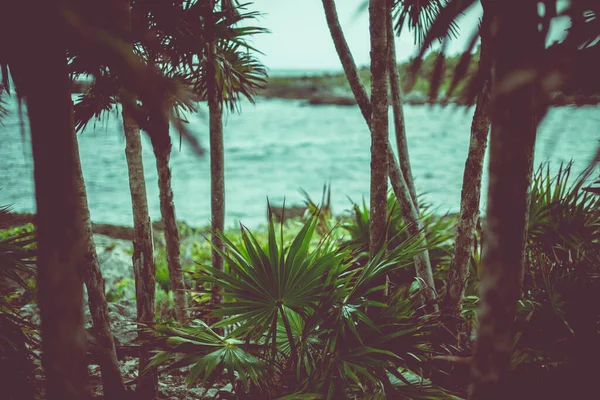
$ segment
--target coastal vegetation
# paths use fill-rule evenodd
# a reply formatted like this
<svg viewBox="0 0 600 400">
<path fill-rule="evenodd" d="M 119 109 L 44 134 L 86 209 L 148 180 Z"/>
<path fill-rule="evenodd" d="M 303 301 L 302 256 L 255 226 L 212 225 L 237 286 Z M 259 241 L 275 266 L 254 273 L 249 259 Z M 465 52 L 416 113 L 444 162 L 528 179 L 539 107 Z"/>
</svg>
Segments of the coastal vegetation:
<svg viewBox="0 0 600 400">
<path fill-rule="evenodd" d="M 258 13 L 234 0 L 166 1 L 129 0 L 81 3 L 57 0 L 36 3 L 39 9 L 32 14 L 22 2 L 5 6 L 6 24 L 0 26 L 1 96 L 16 94 L 27 110 L 31 139 L 36 199 L 36 216 L 14 215 L 8 206 L 0 208 L 0 372 L 0 383 L 8 399 L 234 398 L 243 399 L 478 399 L 582 398 L 594 392 L 600 357 L 598 266 L 600 262 L 600 196 L 590 180 L 598 157 L 578 176 L 572 176 L 572 164 L 534 166 L 534 151 L 538 125 L 558 95 L 592 96 L 600 92 L 592 58 L 600 52 L 600 8 L 596 1 L 574 0 L 563 10 L 556 1 L 546 1 L 543 13 L 535 0 L 482 1 L 483 19 L 462 55 L 445 57 L 446 44 L 456 33 L 458 17 L 476 0 L 364 1 L 369 15 L 371 58 L 369 70 L 357 68 L 340 25 L 334 0 L 322 0 L 324 14 L 344 75 L 306 78 L 268 78 L 249 39 L 266 31 L 254 25 Z M 370 134 L 370 198 L 344 215 L 331 214 L 331 188 L 326 186 L 319 204 L 306 195 L 305 212 L 286 219 L 286 208 L 266 203 L 267 223 L 260 229 L 225 229 L 224 112 L 238 110 L 242 97 L 253 102 L 258 95 L 283 97 L 287 97 L 342 96 L 363 115 L 365 136 Z M 403 109 L 411 91 L 423 93 L 425 103 L 454 101 L 475 108 L 458 215 L 440 215 L 422 201 L 412 175 Z M 121 112 L 133 215 L 132 228 L 95 225 L 91 222 L 76 133 L 112 108 Z M 202 158 L 205 151 L 186 127 L 186 113 L 195 113 L 206 102 L 210 136 L 211 227 L 191 227 L 176 220 L 170 161 L 173 129 Z M 141 157 L 142 133 L 149 136 L 157 168 L 161 221 L 152 224 L 148 210 L 146 181 Z M 398 69 L 394 37 L 408 33 L 420 44 L 418 55 Z M 562 42 L 545 46 L 549 26 L 556 17 L 568 17 L 573 23 Z M 484 157 L 489 146 L 489 177 L 486 211 L 480 211 Z M 87 77 L 92 84 L 73 102 L 70 96 L 74 80 Z M 390 120 L 394 127 L 395 152 L 389 138 Z M 429 52 L 439 41 L 440 51 Z"/>
<path fill-rule="evenodd" d="M 353 105 L 357 102 L 352 95 L 352 91 L 343 73 L 327 72 L 297 73 L 291 73 L 285 76 L 279 75 L 269 77 L 265 89 L 259 91 L 259 95 L 269 98 L 284 98 L 304 100 L 313 105 L 327 104 L 344 105 Z M 410 92 L 403 94 L 404 101 L 408 104 L 415 105 L 427 104 L 431 102 L 441 103 L 452 84 L 453 74 L 461 59 L 462 55 L 444 55 L 445 68 L 441 80 L 439 90 L 440 94 L 438 98 L 433 100 L 428 97 L 431 87 L 430 83 L 435 63 L 440 53 L 440 50 L 433 50 L 424 59 L 421 67 L 417 73 L 414 86 Z M 594 105 L 600 103 L 600 92 L 585 85 L 586 79 L 579 79 L 562 90 L 554 92 L 550 99 L 552 106 L 577 105 Z M 461 105 L 466 103 L 466 83 L 475 77 L 481 49 L 479 44 L 469 61 L 465 80 L 461 81 L 457 86 L 448 102 Z M 400 82 L 404 82 L 410 71 L 412 59 L 397 65 Z M 370 82 L 370 74 L 368 66 L 357 67 L 358 75 L 367 88 Z M 590 52 L 589 60 L 585 62 L 591 69 L 598 65 L 596 57 Z"/>
</svg>

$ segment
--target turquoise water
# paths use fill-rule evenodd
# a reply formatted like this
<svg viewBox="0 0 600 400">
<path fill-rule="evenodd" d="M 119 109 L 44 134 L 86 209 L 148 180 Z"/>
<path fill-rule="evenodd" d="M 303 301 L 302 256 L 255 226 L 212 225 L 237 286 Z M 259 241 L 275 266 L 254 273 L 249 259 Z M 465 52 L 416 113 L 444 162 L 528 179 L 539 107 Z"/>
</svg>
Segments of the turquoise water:
<svg viewBox="0 0 600 400">
<path fill-rule="evenodd" d="M 256 105 L 244 104 L 241 115 L 230 113 L 225 120 L 226 216 L 228 227 L 239 221 L 251 227 L 266 223 L 266 197 L 273 203 L 281 203 L 285 196 L 287 204 L 300 204 L 303 198 L 298 189 L 303 187 L 315 200 L 319 200 L 324 182 L 331 182 L 334 213 L 342 213 L 350 207 L 349 197 L 356 201 L 368 200 L 369 180 L 369 133 L 357 107 L 305 106 L 302 101 L 273 99 L 267 100 L 260 99 Z M 467 153 L 472 110 L 449 107 L 407 106 L 405 110 L 410 155 L 418 191 L 441 212 L 458 211 L 463 170 Z M 103 120 L 89 126 L 79 137 L 83 172 L 87 187 L 92 219 L 97 222 L 131 225 L 131 206 L 124 149 L 125 142 L 119 117 L 115 111 Z M 600 137 L 600 106 L 578 108 L 564 107 L 551 109 L 540 128 L 536 152 L 536 163 L 550 159 L 554 165 L 574 158 L 576 171 L 583 169 L 596 151 Z M 15 105 L 9 102 L 10 113 L 0 126 L 0 204 L 13 204 L 16 211 L 35 211 L 31 150 L 27 137 L 21 138 Z M 179 150 L 179 139 L 174 137 L 174 151 L 172 157 L 173 187 L 178 218 L 196 226 L 208 224 L 210 219 L 210 187 L 208 154 L 200 159 L 184 144 Z M 160 219 L 156 170 L 149 141 L 144 137 L 144 163 L 147 179 L 149 203 L 152 219 Z M 208 114 L 203 105 L 200 113 L 189 117 L 191 129 L 208 148 Z"/>
</svg>

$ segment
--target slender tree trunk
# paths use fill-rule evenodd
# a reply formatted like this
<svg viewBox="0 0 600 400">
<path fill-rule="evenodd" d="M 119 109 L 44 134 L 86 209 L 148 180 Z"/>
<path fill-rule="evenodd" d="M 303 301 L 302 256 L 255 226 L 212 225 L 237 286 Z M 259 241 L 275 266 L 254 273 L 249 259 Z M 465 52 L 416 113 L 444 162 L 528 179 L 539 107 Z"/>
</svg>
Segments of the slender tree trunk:
<svg viewBox="0 0 600 400">
<path fill-rule="evenodd" d="M 351 52 L 347 43 L 339 21 L 335 4 L 335 0 L 322 0 L 328 27 L 334 43 L 335 48 L 344 70 L 347 79 L 365 120 L 370 126 L 371 116 L 371 102 L 357 72 L 356 65 Z"/>
<path fill-rule="evenodd" d="M 127 161 L 134 227 L 133 251 L 132 260 L 134 271 L 136 294 L 137 318 L 142 322 L 151 323 L 155 321 L 155 278 L 156 270 L 153 249 L 153 236 L 147 201 L 147 195 L 142 157 L 142 148 L 140 130 L 138 125 L 131 115 L 129 109 L 133 103 L 133 96 L 125 100 L 126 94 L 122 91 L 122 112 L 124 132 L 126 140 L 125 152 Z M 143 374 L 151 356 L 148 350 L 141 349 L 139 363 L 139 378 L 136 388 L 136 394 L 139 399 L 145 398 L 152 399 L 157 397 L 158 380 L 156 367 Z M 142 341 L 150 338 L 146 332 L 141 331 L 137 334 Z"/>
<path fill-rule="evenodd" d="M 213 267 L 223 271 L 223 259 L 215 249 L 224 251 L 225 247 L 221 238 L 213 233 L 220 232 L 225 229 L 225 164 L 223 146 L 223 107 L 218 97 L 214 72 L 214 68 L 209 68 L 213 72 L 211 81 L 208 104 L 209 109 L 210 137 L 210 177 L 211 199 L 212 230 L 213 232 L 212 238 L 213 246 L 216 248 L 212 250 L 212 263 Z M 213 304 L 219 304 L 222 300 L 222 295 L 220 289 L 216 288 L 213 291 Z"/>
<path fill-rule="evenodd" d="M 81 270 L 86 263 L 87 244 L 85 239 L 84 212 L 79 194 L 80 183 L 77 176 L 77 156 L 73 138 L 74 130 L 70 89 L 59 8 L 62 3 L 58 1 L 36 2 L 36 13 L 28 12 L 24 3 L 7 4 L 5 27 L 10 27 L 17 40 L 6 48 L 3 56 L 8 60 L 12 75 L 20 93 L 26 98 L 30 123 L 37 211 L 36 219 L 38 246 L 37 273 L 38 302 L 41 320 L 42 358 L 46 376 L 46 398 L 50 400 L 73 400 L 90 398 L 86 357 L 86 337 L 83 318 L 83 282 Z M 42 35 L 31 35 L 32 30 L 45 33 Z M 43 59 L 43 68 L 39 68 L 39 61 Z"/>
<path fill-rule="evenodd" d="M 453 333 L 457 334 L 460 326 L 462 306 L 465 288 L 469 274 L 469 264 L 474 244 L 476 227 L 480 212 L 479 208 L 483 165 L 487 142 L 487 138 L 490 124 L 489 115 L 489 82 L 486 82 L 483 89 L 478 98 L 472 122 L 469 150 L 465 166 L 461 196 L 460 218 L 457 229 L 454 255 L 448 273 L 448 281 L 445 296 L 443 302 L 443 314 L 448 317 L 448 326 Z"/>
<path fill-rule="evenodd" d="M 371 122 L 371 103 L 364 87 L 361 82 L 351 53 L 338 20 L 334 0 L 323 0 L 323 4 L 329 29 L 346 76 L 366 123 L 370 128 Z M 388 157 L 390 182 L 393 189 L 403 210 L 403 215 L 407 226 L 420 228 L 414 231 L 425 241 L 422 225 L 417 209 L 412 201 L 407 184 L 392 152 L 388 151 Z M 415 260 L 416 275 L 423 289 L 425 303 L 435 299 L 434 283 L 428 251 L 424 250 L 421 261 Z M 437 309 L 437 305 L 433 305 L 434 309 Z M 429 288 L 424 287 L 426 282 Z M 391 149 L 388 143 L 387 149 Z"/>
<path fill-rule="evenodd" d="M 392 101 L 394 123 L 400 169 L 404 177 L 412 199 L 415 209 L 419 209 L 417 196 L 416 192 L 410 163 L 406 133 L 399 73 L 396 61 L 395 38 L 393 27 L 392 18 L 393 0 L 388 0 L 388 11 L 386 20 L 387 26 L 387 40 L 389 53 L 388 56 L 388 70 Z"/>
<path fill-rule="evenodd" d="M 534 162 L 534 146 L 529 149 L 531 151 L 527 156 L 528 167 L 527 174 L 527 185 L 528 191 L 527 198 L 525 219 L 526 223 L 523 238 L 522 264 L 523 266 L 521 270 L 521 282 L 523 281 L 525 272 L 527 265 L 528 260 L 527 257 L 527 240 L 529 232 L 528 230 L 531 206 L 531 194 L 530 189 L 533 176 Z M 537 137 L 537 130 L 535 133 L 534 144 Z"/>
<path fill-rule="evenodd" d="M 386 17 L 387 13 L 386 0 L 370 0 L 369 6 L 371 49 L 371 100 L 372 112 L 370 128 L 371 132 L 371 168 L 370 201 L 370 252 L 371 256 L 377 253 L 385 240 L 387 215 L 388 165 L 388 121 L 387 70 L 387 57 L 388 59 L 386 28 Z"/>
<path fill-rule="evenodd" d="M 464 171 L 461 198 L 460 218 L 457 228 L 455 243 L 455 250 L 448 274 L 448 282 L 443 303 L 443 312 L 447 319 L 448 328 L 455 334 L 459 333 L 461 325 L 461 313 L 465 288 L 469 273 L 469 264 L 474 245 L 476 226 L 480 211 L 480 201 L 481 183 L 484 159 L 490 125 L 490 80 L 489 74 L 478 97 L 472 121 L 469 149 Z M 487 72 L 490 68 L 488 43 L 489 39 L 488 27 L 484 25 L 481 33 L 482 39 L 479 68 Z M 488 15 L 483 23 L 487 23 Z"/>
<path fill-rule="evenodd" d="M 536 83 L 528 80 L 515 87 L 516 77 L 527 78 L 527 70 L 534 67 L 543 50 L 543 43 L 537 28 L 538 13 L 536 0 L 506 0 L 502 3 L 494 2 L 492 38 L 494 49 L 492 126 L 491 132 L 488 198 L 482 266 L 481 295 L 482 304 L 479 319 L 479 326 L 472 366 L 472 382 L 469 392 L 469 399 L 503 399 L 513 397 L 504 390 L 503 380 L 509 367 L 514 339 L 512 327 L 516 312 L 516 305 L 521 293 L 524 242 L 528 197 L 528 171 L 533 150 L 538 122 L 535 100 Z M 484 2 L 484 12 L 491 12 L 487 7 L 493 2 Z"/>
<path fill-rule="evenodd" d="M 104 398 L 122 398 L 127 393 L 120 373 L 118 359 L 116 353 L 114 338 L 111 330 L 108 306 L 105 295 L 105 283 L 100 268 L 93 238 L 92 229 L 85 184 L 83 177 L 79 155 L 78 145 L 75 131 L 73 131 L 72 137 L 76 160 L 76 173 L 79 184 L 79 196 L 82 213 L 82 224 L 84 228 L 84 238 L 86 245 L 86 260 L 82 271 L 88 295 L 88 303 L 93 323 L 94 336 L 97 342 L 98 360 L 101 371 L 103 386 Z"/>
<path fill-rule="evenodd" d="M 169 165 L 170 156 L 172 147 L 171 139 L 168 133 L 169 129 L 169 122 L 165 117 L 159 123 L 160 129 L 164 130 L 164 139 L 159 143 L 154 139 L 152 143 L 157 165 L 161 215 L 164 226 L 164 235 L 166 243 L 167 260 L 169 271 L 171 287 L 175 296 L 175 313 L 177 321 L 183 321 L 186 317 L 186 308 L 185 289 L 180 256 L 180 240 L 177 226 L 173 194 L 171 186 L 171 171 Z"/>
<path fill-rule="evenodd" d="M 207 88 L 209 112 L 210 138 L 211 193 L 212 239 L 213 248 L 212 251 L 212 267 L 223 270 L 223 260 L 217 250 L 224 251 L 224 243 L 216 233 L 224 232 L 225 208 L 224 153 L 223 138 L 223 130 L 222 117 L 223 113 L 222 102 L 219 94 L 214 55 L 216 50 L 215 43 L 211 42 L 208 47 L 207 72 L 208 70 L 208 88 Z M 212 294 L 212 300 L 213 304 L 218 304 L 222 302 L 222 297 L 221 288 L 213 285 Z"/>
<path fill-rule="evenodd" d="M 408 187 L 401 172 L 396 163 L 395 158 L 390 148 L 388 150 L 389 154 L 388 158 L 390 163 L 394 163 L 396 167 L 390 167 L 390 179 L 394 193 L 398 201 L 404 221 L 413 221 L 411 222 L 406 222 L 408 234 L 418 237 L 425 242 L 423 225 L 417 210 L 412 201 Z M 431 269 L 431 265 L 428 251 L 424 251 L 414 258 L 416 275 L 419 279 L 419 283 L 423 294 L 423 300 L 429 311 L 434 312 L 438 312 L 438 306 L 436 302 L 436 294 L 434 281 Z"/>
</svg>

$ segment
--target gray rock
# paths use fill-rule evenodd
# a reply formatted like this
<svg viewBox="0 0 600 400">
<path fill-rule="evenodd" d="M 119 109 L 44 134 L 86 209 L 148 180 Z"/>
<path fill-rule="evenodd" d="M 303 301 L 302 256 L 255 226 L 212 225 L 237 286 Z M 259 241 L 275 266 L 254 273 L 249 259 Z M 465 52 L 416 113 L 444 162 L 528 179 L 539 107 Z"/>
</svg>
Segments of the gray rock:
<svg viewBox="0 0 600 400">
<path fill-rule="evenodd" d="M 117 302 L 108 304 L 109 312 L 109 318 L 112 332 L 117 344 L 124 345 L 133 341 L 137 336 L 137 325 L 131 322 L 136 319 L 136 306 L 133 300 L 122 299 Z M 87 303 L 84 307 L 84 320 L 86 328 L 89 329 L 92 327 L 92 320 Z"/>
<path fill-rule="evenodd" d="M 21 308 L 19 312 L 19 316 L 31 323 L 37 326 L 39 326 L 41 322 L 40 318 L 39 309 L 36 304 L 30 303 L 32 304 L 27 304 Z"/>
<path fill-rule="evenodd" d="M 220 388 L 220 391 L 229 392 L 229 393 L 233 392 L 233 385 L 230 383 L 229 383 L 224 386 L 225 387 Z"/>
<path fill-rule="evenodd" d="M 203 398 L 204 394 L 206 393 L 206 389 L 202 388 L 191 388 L 187 393 L 189 397 L 195 399 L 199 399 Z"/>
<path fill-rule="evenodd" d="M 124 278 L 133 278 L 132 258 L 130 252 L 132 246 L 131 242 L 123 240 L 110 238 L 111 237 L 100 235 L 94 235 L 94 240 L 95 244 L 101 271 L 105 282 L 106 289 L 114 287 L 116 282 Z"/>
<path fill-rule="evenodd" d="M 128 375 L 132 373 L 137 372 L 138 366 L 138 360 L 136 359 L 130 359 L 125 361 L 124 361 L 120 367 L 120 371 L 122 375 Z"/>
</svg>

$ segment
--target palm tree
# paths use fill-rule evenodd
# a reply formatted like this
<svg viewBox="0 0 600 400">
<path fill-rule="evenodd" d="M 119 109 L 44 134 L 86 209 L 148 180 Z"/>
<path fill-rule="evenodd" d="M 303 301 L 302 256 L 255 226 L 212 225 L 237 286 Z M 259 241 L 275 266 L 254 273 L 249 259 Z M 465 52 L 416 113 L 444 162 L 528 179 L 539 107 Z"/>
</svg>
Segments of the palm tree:
<svg viewBox="0 0 600 400">
<path fill-rule="evenodd" d="M 132 258 L 136 287 L 137 318 L 141 321 L 153 322 L 155 318 L 155 273 L 156 269 L 153 251 L 153 238 L 152 227 L 148 211 L 144 171 L 142 160 L 142 148 L 140 130 L 139 126 L 131 115 L 127 101 L 122 101 L 122 108 L 123 126 L 126 142 L 126 154 L 132 203 L 134 228 L 133 253 Z M 137 387 L 137 393 L 150 393 L 151 399 L 156 391 L 156 371 L 150 370 L 140 380 Z M 145 369 L 150 355 L 143 351 L 140 357 L 139 367 L 140 372 Z M 145 338 L 144 333 L 140 332 L 140 337 Z M 127 95 L 122 93 L 121 98 Z"/>
<path fill-rule="evenodd" d="M 224 231 L 225 215 L 225 188 L 224 165 L 223 124 L 222 120 L 223 114 L 222 96 L 219 95 L 219 91 L 216 61 L 217 46 L 215 42 L 216 38 L 208 38 L 206 53 L 206 71 L 207 97 L 209 112 L 210 149 L 211 183 L 211 221 L 213 234 L 211 238 L 213 246 L 211 261 L 213 268 L 223 272 L 223 259 L 220 254 L 226 249 L 219 233 Z M 208 31 L 215 32 L 215 12 L 216 0 L 211 0 L 209 3 L 211 19 L 207 27 Z M 211 295 L 212 304 L 220 304 L 222 300 L 221 288 L 213 284 Z M 222 1 L 221 10 L 227 13 L 236 12 L 230 3 L 231 9 L 224 9 L 226 6 Z"/>
<path fill-rule="evenodd" d="M 185 318 L 186 312 L 185 287 L 181 265 L 179 232 L 177 227 L 171 174 L 169 163 L 172 147 L 172 143 L 169 134 L 169 119 L 164 110 L 157 110 L 151 114 L 156 118 L 153 123 L 155 127 L 160 126 L 165 133 L 162 140 L 152 139 L 152 145 L 156 160 L 158 176 L 160 207 L 164 229 L 164 233 L 166 245 L 167 261 L 170 276 L 171 288 L 175 295 L 175 307 L 177 320 L 181 320 Z"/>
<path fill-rule="evenodd" d="M 223 261 L 221 254 L 224 250 L 224 244 L 219 233 L 224 231 L 225 204 L 224 154 L 223 141 L 223 110 L 226 105 L 231 112 L 237 107 L 242 95 L 253 103 L 255 92 L 266 85 L 266 70 L 251 54 L 255 49 L 246 43 L 245 37 L 267 32 L 262 28 L 250 26 L 238 27 L 239 22 L 258 17 L 258 12 L 246 12 L 244 6 L 230 0 L 222 0 L 217 8 L 217 1 L 211 0 L 203 5 L 202 11 L 206 16 L 203 31 L 205 42 L 200 54 L 194 47 L 187 53 L 187 59 L 197 59 L 202 60 L 199 65 L 184 63 L 180 66 L 195 82 L 195 90 L 200 97 L 207 100 L 209 112 L 210 149 L 211 171 L 211 209 L 212 231 L 211 239 L 213 246 L 211 261 L 212 267 L 223 271 Z M 222 300 L 221 288 L 213 285 L 211 293 L 211 302 L 218 305 Z"/>
<path fill-rule="evenodd" d="M 323 0 L 323 5 L 328 26 L 337 52 L 343 67 L 346 76 L 366 123 L 370 128 L 371 122 L 371 103 L 365 89 L 360 80 L 353 57 L 346 41 L 338 18 L 334 0 Z M 411 196 L 409 188 L 405 178 L 396 161 L 388 143 L 386 151 L 389 165 L 388 170 L 392 188 L 398 200 L 402 212 L 411 235 L 417 235 L 424 240 L 423 225 Z M 433 303 L 435 296 L 433 276 L 428 252 L 425 250 L 415 257 L 415 263 L 416 275 L 423 287 L 424 301 Z"/>
<path fill-rule="evenodd" d="M 38 299 L 41 317 L 43 363 L 46 374 L 46 399 L 89 399 L 88 375 L 86 363 L 85 334 L 83 319 L 83 282 L 82 265 L 86 265 L 87 243 L 85 237 L 85 213 L 79 192 L 80 184 L 77 174 L 77 153 L 73 136 L 72 107 L 63 32 L 60 22 L 60 1 L 37 2 L 36 12 L 32 14 L 24 3 L 12 3 L 3 9 L 7 18 L 2 27 L 0 49 L 4 65 L 8 65 L 19 92 L 26 100 L 30 124 L 36 193 L 38 249 Z M 31 35 L 40 29 L 44 35 Z M 7 41 L 7 35 L 18 40 Z M 41 59 L 45 68 L 38 68 Z"/>
<path fill-rule="evenodd" d="M 175 104 L 169 90 L 163 90 L 163 96 L 154 99 L 154 103 L 143 102 L 149 117 L 148 124 L 160 134 L 151 137 L 151 141 L 156 160 L 158 179 L 161 216 L 164 227 L 164 234 L 171 289 L 175 296 L 174 306 L 176 319 L 180 321 L 184 320 L 187 314 L 186 307 L 185 283 L 183 277 L 180 253 L 180 244 L 171 179 L 170 159 L 172 147 L 169 125 L 172 110 L 171 106 Z M 139 12 L 134 8 L 138 28 L 142 31 L 136 33 L 136 37 L 144 37 L 144 33 L 150 32 L 160 38 L 157 48 L 146 41 L 139 44 L 145 59 L 151 68 L 156 70 L 159 75 L 174 78 L 177 66 L 173 64 L 173 60 L 165 60 L 163 53 L 168 51 L 166 44 L 173 33 L 170 29 L 174 25 L 186 23 L 184 17 L 179 11 L 186 11 L 182 1 L 176 1 L 156 4 L 140 2 Z M 195 21 L 195 25 L 200 25 L 201 21 Z"/>
<path fill-rule="evenodd" d="M 110 325 L 108 305 L 105 294 L 105 285 L 100 268 L 92 233 L 92 228 L 86 190 L 81 167 L 76 133 L 73 128 L 72 137 L 75 161 L 75 170 L 82 216 L 81 223 L 84 227 L 83 238 L 86 245 L 85 262 L 82 266 L 82 273 L 87 290 L 89 308 L 92 319 L 94 336 L 99 353 L 98 360 L 101 371 L 104 396 L 108 398 L 116 398 L 124 396 L 126 392 L 120 371 L 116 351 L 115 344 Z"/>
</svg>

